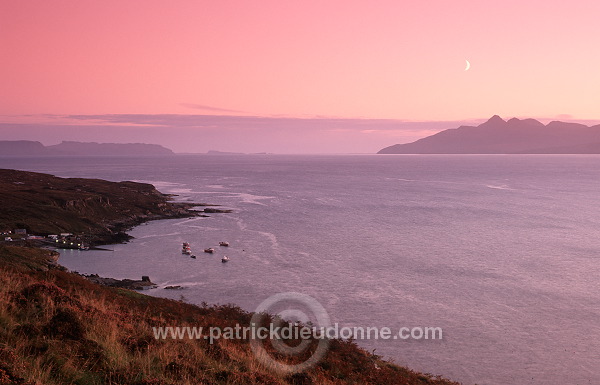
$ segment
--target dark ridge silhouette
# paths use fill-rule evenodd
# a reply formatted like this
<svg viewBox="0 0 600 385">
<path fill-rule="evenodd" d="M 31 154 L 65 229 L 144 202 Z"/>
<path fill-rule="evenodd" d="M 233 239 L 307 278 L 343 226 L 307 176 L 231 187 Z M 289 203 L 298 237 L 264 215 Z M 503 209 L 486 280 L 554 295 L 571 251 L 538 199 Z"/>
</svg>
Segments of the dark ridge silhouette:
<svg viewBox="0 0 600 385">
<path fill-rule="evenodd" d="M 175 155 L 171 150 L 160 145 L 154 144 L 132 143 L 123 144 L 117 143 L 106 143 L 86 142 L 64 141 L 58 145 L 46 146 L 39 142 L 35 141 L 20 140 L 22 141 L 0 141 L 0 156 L 22 157 L 41 156 L 154 156 Z"/>
<path fill-rule="evenodd" d="M 26 229 L 28 233 L 40 235 L 55 234 L 62 232 L 85 233 L 93 241 L 109 243 L 129 239 L 124 231 L 143 222 L 154 219 L 192 217 L 200 214 L 196 211 L 189 211 L 195 204 L 169 202 L 170 197 L 161 193 L 150 184 L 131 182 L 110 182 L 97 179 L 61 178 L 46 174 L 4 169 L 0 169 L 0 231 L 18 228 Z"/>
<path fill-rule="evenodd" d="M 36 156 L 48 155 L 51 151 L 42 145 L 42 143 L 35 141 L 19 140 L 21 141 L 0 141 L 0 156 L 23 156 L 24 153 L 26 157 L 27 156 Z"/>
<path fill-rule="evenodd" d="M 49 146 L 46 148 L 68 155 L 90 155 L 94 156 L 99 155 L 122 156 L 153 155 L 174 155 L 171 150 L 156 144 L 130 143 L 125 144 L 115 143 L 78 142 L 72 141 L 64 141 L 57 145 Z"/>
<path fill-rule="evenodd" d="M 380 150 L 377 154 L 600 154 L 600 125 L 588 127 L 582 124 L 553 121 L 546 125 L 534 119 L 519 119 L 515 118 L 505 121 L 496 114 L 492 118 L 478 126 L 464 126 L 454 129 L 449 129 L 411 143 L 393 145 Z"/>
</svg>

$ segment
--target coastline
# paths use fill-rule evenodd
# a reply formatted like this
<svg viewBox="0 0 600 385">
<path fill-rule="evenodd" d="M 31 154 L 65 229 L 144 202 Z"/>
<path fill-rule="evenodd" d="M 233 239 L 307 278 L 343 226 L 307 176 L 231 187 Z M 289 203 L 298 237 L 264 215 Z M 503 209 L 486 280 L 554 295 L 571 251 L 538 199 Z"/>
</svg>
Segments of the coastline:
<svg viewBox="0 0 600 385">
<path fill-rule="evenodd" d="M 179 383 L 183 380 L 194 381 L 201 379 L 207 383 L 224 384 L 234 381 L 240 384 L 317 384 L 325 382 L 332 384 L 355 383 L 458 384 L 441 378 L 415 372 L 392 364 L 360 348 L 352 341 L 332 340 L 329 353 L 316 367 L 306 372 L 284 375 L 275 374 L 261 364 L 249 349 L 249 340 L 244 340 L 207 345 L 203 342 L 155 341 L 148 333 L 152 325 L 181 325 L 230 326 L 236 324 L 248 324 L 251 314 L 233 305 L 196 306 L 177 301 L 145 295 L 122 287 L 103 287 L 82 276 L 69 272 L 58 263 L 56 252 L 44 249 L 2 244 L 0 248 L 0 278 L 7 289 L 0 293 L 0 310 L 11 320 L 2 332 L 7 333 L 9 344 L 0 348 L 1 356 L 10 355 L 18 366 L 0 365 L 0 374 L 5 374 L 17 383 L 32 379 L 28 373 L 38 365 L 39 357 L 51 353 L 51 358 L 44 365 L 47 370 L 42 383 L 76 382 L 77 378 L 95 377 L 94 383 L 114 382 L 138 384 Z M 133 195 L 156 196 L 161 207 L 160 212 L 125 213 L 114 222 L 105 219 L 101 228 L 111 230 L 109 235 L 103 229 L 95 237 L 95 242 L 125 240 L 121 234 L 135 226 L 147 221 L 200 216 L 201 211 L 188 211 L 203 204 L 167 202 L 167 195 L 137 184 L 142 189 Z M 89 197 L 81 197 L 59 208 L 89 215 L 98 213 Z M 37 300 L 50 304 L 49 311 L 30 320 L 30 311 L 23 313 L 14 310 L 34 306 Z M 145 369 L 139 369 L 137 358 L 140 352 L 155 355 L 156 366 Z M 60 363 L 65 361 L 65 347 L 69 347 L 77 357 L 81 356 L 84 361 L 73 361 L 71 365 L 77 369 L 67 369 Z M 118 346 L 119 363 L 116 367 L 109 357 L 114 354 L 114 346 Z M 94 370 L 86 367 L 90 354 L 95 355 Z M 101 207 L 120 209 L 116 205 L 100 200 Z M 21 335 L 21 325 L 27 325 L 34 330 Z M 31 351 L 29 346 L 43 346 L 37 350 Z M 18 308 L 13 306 L 14 297 L 18 299 Z M 111 278 L 92 277 L 109 282 Z"/>
<path fill-rule="evenodd" d="M 39 383 L 57 385 L 66 383 L 147 385 L 193 383 L 255 385 L 261 384 L 280 385 L 353 384 L 460 385 L 455 382 L 396 365 L 358 347 L 353 341 L 330 339 L 328 353 L 311 369 L 294 373 L 279 373 L 259 359 L 250 348 L 251 340 L 247 338 L 210 341 L 205 338 L 157 338 L 153 330 L 177 325 L 181 327 L 230 328 L 250 324 L 253 315 L 233 305 L 192 305 L 185 302 L 150 296 L 127 289 L 98 285 L 79 275 L 67 272 L 55 263 L 50 250 L 37 248 L 0 245 L 0 312 L 3 322 L 0 328 L 0 375 L 4 384 L 20 384 Z M 301 361 L 303 357 L 295 357 L 291 362 Z"/>
<path fill-rule="evenodd" d="M 21 229 L 22 233 L 43 236 L 54 234 L 67 233 L 80 236 L 89 244 L 98 245 L 124 242 L 131 238 L 126 232 L 135 226 L 154 220 L 204 216 L 203 212 L 193 208 L 210 205 L 204 203 L 172 202 L 173 195 L 160 193 L 152 184 L 133 182 L 112 182 L 96 179 L 70 178 L 62 178 L 46 174 L 5 169 L 0 169 L 0 231 L 17 233 L 16 229 Z"/>
</svg>

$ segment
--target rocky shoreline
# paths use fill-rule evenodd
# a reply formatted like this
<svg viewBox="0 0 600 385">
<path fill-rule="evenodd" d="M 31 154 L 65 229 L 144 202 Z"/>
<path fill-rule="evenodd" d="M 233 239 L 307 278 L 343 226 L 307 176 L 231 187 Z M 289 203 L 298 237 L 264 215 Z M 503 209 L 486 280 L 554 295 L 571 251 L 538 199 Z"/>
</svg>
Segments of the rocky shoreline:
<svg viewBox="0 0 600 385">
<path fill-rule="evenodd" d="M 159 287 L 152 282 L 148 276 L 142 276 L 142 280 L 124 279 L 118 279 L 101 277 L 97 274 L 80 274 L 76 272 L 72 273 L 78 274 L 83 277 L 94 283 L 104 286 L 112 287 L 121 288 L 140 291 L 151 289 Z"/>
<path fill-rule="evenodd" d="M 138 385 L 193 383 L 221 384 L 230 383 L 253 385 L 260 383 L 278 385 L 346 384 L 367 383 L 378 384 L 401 383 L 409 385 L 459 385 L 453 382 L 388 363 L 375 354 L 361 349 L 351 341 L 332 339 L 327 353 L 316 368 L 284 377 L 275 375 L 259 360 L 246 338 L 208 344 L 203 340 L 159 339 L 151 333 L 156 327 L 166 328 L 175 325 L 225 329 L 250 324 L 253 315 L 233 305 L 196 306 L 179 301 L 145 295 L 134 292 L 159 287 L 146 275 L 139 280 L 106 278 L 96 274 L 84 275 L 69 271 L 58 263 L 59 252 L 42 247 L 42 240 L 26 240 L 18 242 L 0 242 L 0 306 L 3 343 L 0 347 L 0 383 L 22 384 L 37 383 L 114 383 Z M 152 185 L 132 182 L 108 182 L 99 180 L 58 178 L 43 174 L 0 169 L 0 229 L 26 229 L 28 234 L 48 235 L 60 233 L 85 234 L 99 244 L 122 242 L 132 238 L 124 231 L 149 220 L 194 217 L 228 210 L 209 208 L 199 211 L 201 204 L 169 202 L 171 197 L 160 193 Z M 163 287 L 169 290 L 182 290 L 186 287 L 175 285 Z"/>
<path fill-rule="evenodd" d="M 127 289 L 131 290 L 140 291 L 159 288 L 159 286 L 151 281 L 150 276 L 142 276 L 141 280 L 127 279 L 118 279 L 106 277 L 102 277 L 97 274 L 84 274 L 74 271 L 72 273 L 76 274 L 92 282 L 103 286 Z M 170 285 L 164 287 L 165 290 L 182 290 L 186 288 L 179 285 Z"/>
<path fill-rule="evenodd" d="M 205 215 L 205 210 L 198 207 L 213 205 L 187 202 L 172 202 L 173 195 L 164 194 L 160 192 L 151 184 L 135 182 L 113 182 L 96 179 L 72 178 L 62 178 L 47 174 L 14 170 L 0 169 L 0 231 L 5 232 L 21 228 L 28 234 L 46 236 L 52 234 L 71 233 L 81 237 L 88 245 L 118 243 L 126 241 L 131 237 L 125 232 L 133 227 L 150 220 L 182 218 Z M 209 207 L 206 213 L 214 213 L 227 211 Z"/>
<path fill-rule="evenodd" d="M 132 217 L 128 220 L 110 225 L 115 233 L 97 236 L 94 243 L 98 246 L 103 245 L 119 243 L 124 243 L 134 238 L 126 232 L 143 223 L 155 220 L 184 218 L 197 217 L 210 217 L 202 213 L 229 213 L 233 210 L 207 208 L 200 210 L 196 208 L 208 206 L 217 206 L 205 203 L 169 202 L 170 204 L 169 210 L 155 215 L 144 215 Z M 97 274 L 81 274 L 77 272 L 72 272 L 81 276 L 94 283 L 104 286 L 132 290 L 141 291 L 158 288 L 159 286 L 151 281 L 149 276 L 142 276 L 141 280 L 129 279 L 117 279 L 109 277 L 102 277 Z M 181 290 L 185 288 L 179 286 L 167 286 L 163 289 L 172 290 Z M 170 199 L 177 195 L 171 194 L 163 194 L 166 199 Z"/>
<path fill-rule="evenodd" d="M 133 215 L 120 221 L 108 224 L 106 226 L 111 232 L 103 232 L 91 235 L 91 243 L 96 246 L 119 243 L 123 243 L 134 238 L 126 232 L 133 228 L 146 222 L 157 220 L 168 219 L 188 218 L 195 217 L 209 217 L 203 214 L 204 210 L 195 210 L 196 207 L 203 206 L 204 204 L 185 203 L 175 202 L 169 202 L 168 209 L 158 214 L 151 214 Z M 165 197 L 169 197 L 173 195 L 165 195 Z"/>
<path fill-rule="evenodd" d="M 152 184 L 133 182 L 113 182 L 96 179 L 70 178 L 62 178 L 46 174 L 14 170 L 0 169 L 0 231 L 22 228 L 29 234 L 43 235 L 45 239 L 21 240 L 20 244 L 24 246 L 41 247 L 56 246 L 46 236 L 50 234 L 70 233 L 79 241 L 92 248 L 96 246 L 126 242 L 133 238 L 126 232 L 143 223 L 155 220 L 200 217 L 209 217 L 205 214 L 230 213 L 230 209 L 222 209 L 213 204 L 188 202 L 173 202 L 174 194 L 162 194 Z M 82 276 L 95 283 L 106 286 L 137 290 L 159 287 L 150 281 L 149 277 L 144 277 L 140 280 L 107 278 L 92 274 Z M 58 252 L 53 251 L 51 264 L 59 268 Z M 171 289 L 182 289 L 179 287 L 167 287 Z"/>
</svg>

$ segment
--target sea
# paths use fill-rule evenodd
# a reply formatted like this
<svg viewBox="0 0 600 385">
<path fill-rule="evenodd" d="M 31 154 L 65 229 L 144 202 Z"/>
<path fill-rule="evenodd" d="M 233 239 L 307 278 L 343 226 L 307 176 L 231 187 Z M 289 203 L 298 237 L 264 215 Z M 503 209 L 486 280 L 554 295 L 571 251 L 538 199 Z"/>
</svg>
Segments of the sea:
<svg viewBox="0 0 600 385">
<path fill-rule="evenodd" d="M 198 304 L 233 304 L 251 312 L 271 296 L 292 291 L 312 296 L 326 310 L 332 322 L 348 327 L 413 328 L 437 327 L 443 329 L 443 339 L 420 339 L 356 340 L 357 344 L 398 364 L 468 384 L 600 384 L 600 155 L 180 155 L 171 157 L 105 158 L 0 158 L 0 167 L 48 173 L 63 177 L 99 178 L 114 181 L 130 180 L 151 183 L 178 201 L 214 204 L 233 212 L 212 214 L 208 217 L 151 221 L 129 231 L 135 238 L 125 244 L 103 246 L 107 250 L 61 251 L 60 263 L 74 271 L 116 278 L 138 278 L 145 274 L 159 286 L 145 293 Z M 181 254 L 181 242 L 189 242 L 197 259 Z M 201 252 L 205 247 L 216 247 L 213 255 Z M 180 285 L 183 290 L 164 290 L 169 285 Z M 218 241 L 229 241 L 230 247 L 218 247 Z M 230 257 L 229 263 L 220 263 L 224 254 Z"/>
</svg>

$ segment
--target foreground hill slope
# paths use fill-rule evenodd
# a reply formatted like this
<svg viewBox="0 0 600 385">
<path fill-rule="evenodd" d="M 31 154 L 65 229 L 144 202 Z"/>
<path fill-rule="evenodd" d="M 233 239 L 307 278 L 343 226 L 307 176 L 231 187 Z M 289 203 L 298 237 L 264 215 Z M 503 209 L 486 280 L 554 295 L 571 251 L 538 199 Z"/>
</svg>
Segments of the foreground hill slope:
<svg viewBox="0 0 600 385">
<path fill-rule="evenodd" d="M 49 250 L 0 245 L 0 384 L 147 384 L 282 384 L 364 384 L 451 385 L 456 383 L 422 374 L 389 363 L 359 348 L 352 342 L 333 340 L 325 358 L 308 372 L 291 375 L 276 374 L 263 367 L 252 353 L 248 340 L 217 340 L 212 345 L 202 339 L 155 339 L 152 328 L 163 326 L 217 326 L 222 328 L 249 324 L 252 315 L 234 306 L 196 306 L 177 301 L 146 296 L 133 291 L 98 286 L 75 274 L 66 272 L 52 264 L 55 258 Z"/>
<path fill-rule="evenodd" d="M 380 150 L 378 154 L 600 154 L 600 125 L 590 127 L 580 124 L 554 121 L 546 125 L 534 119 L 518 119 L 514 118 L 506 121 L 496 115 L 486 122 L 478 126 L 464 126 L 454 129 L 449 129 L 411 143 L 393 145 Z"/>
<path fill-rule="evenodd" d="M 125 384 L 148 385 L 171 384 L 333 385 L 338 384 L 458 385 L 451 381 L 419 373 L 389 363 L 348 341 L 332 340 L 326 356 L 308 371 L 291 375 L 278 374 L 263 366 L 253 353 L 248 340 L 216 340 L 212 345 L 205 339 L 156 339 L 152 327 L 232 327 L 249 324 L 252 315 L 234 306 L 195 306 L 183 302 L 147 296 L 131 290 L 100 286 L 79 275 L 68 272 L 57 263 L 58 255 L 55 251 L 0 242 L 0 384 L 83 384 Z M 152 186 L 128 182 L 116 183 L 85 179 L 64 179 L 42 174 L 2 170 L 0 177 L 3 186 L 0 201 L 9 200 L 12 214 L 7 218 L 27 228 L 49 229 L 58 224 L 66 231 L 73 232 L 83 225 L 91 225 L 95 219 L 102 220 L 107 228 L 116 227 L 111 221 L 134 215 L 153 215 L 151 206 L 155 203 L 165 205 L 155 210 L 167 210 L 169 203 Z M 35 217 L 31 207 L 46 208 L 43 216 Z"/>
</svg>

